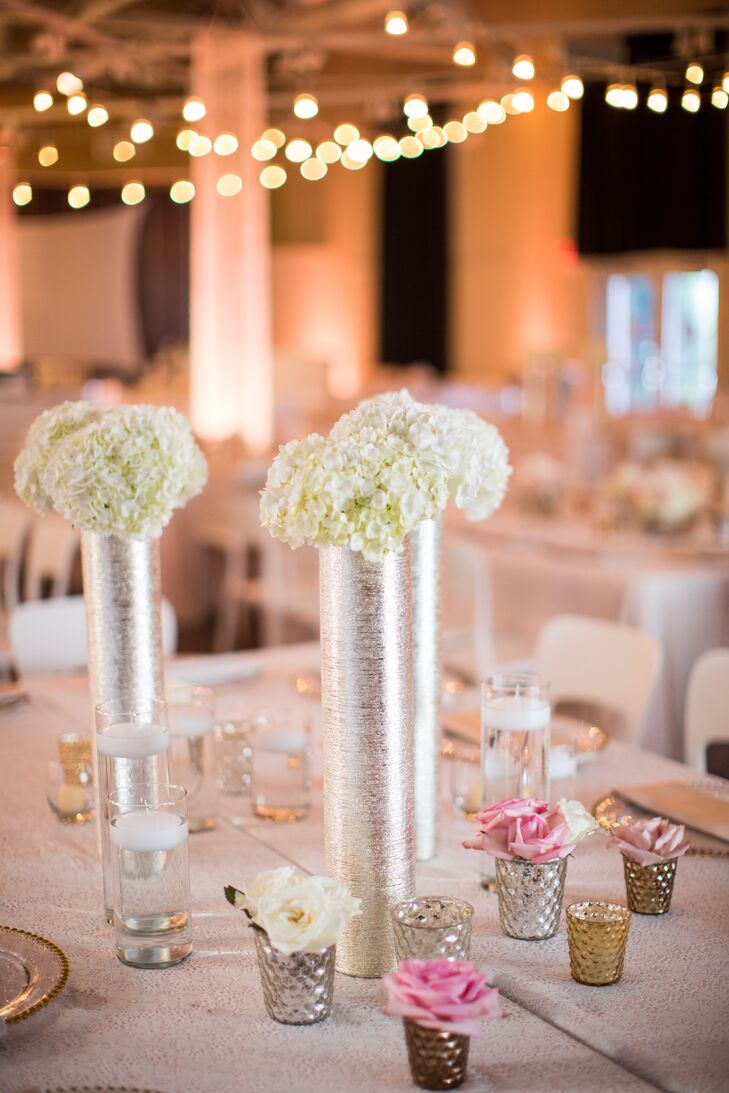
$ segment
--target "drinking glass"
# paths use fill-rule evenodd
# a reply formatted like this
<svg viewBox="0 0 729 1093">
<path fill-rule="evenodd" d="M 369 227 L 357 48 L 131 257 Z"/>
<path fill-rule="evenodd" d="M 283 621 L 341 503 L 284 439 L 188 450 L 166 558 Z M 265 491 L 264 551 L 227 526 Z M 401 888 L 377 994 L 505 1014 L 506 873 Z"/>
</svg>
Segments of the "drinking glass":
<svg viewBox="0 0 729 1093">
<path fill-rule="evenodd" d="M 227 795 L 249 797 L 251 793 L 252 753 L 250 734 L 255 728 L 255 719 L 245 718 L 231 718 L 217 723 L 214 728 L 214 740 L 218 791 Z"/>
<path fill-rule="evenodd" d="M 251 786 L 254 816 L 276 822 L 293 822 L 306 818 L 310 810 L 310 725 L 307 719 L 295 712 L 263 712 L 255 717 L 251 734 L 252 760 Z"/>
<path fill-rule="evenodd" d="M 481 685 L 481 755 L 482 809 L 506 798 L 549 798 L 548 758 L 550 741 L 550 721 L 549 684 L 532 675 L 517 675 L 498 674 L 488 677 Z M 482 885 L 490 889 L 495 886 L 495 871 L 491 858 L 484 853 L 482 864 Z"/>
<path fill-rule="evenodd" d="M 471 904 L 453 897 L 436 897 L 415 898 L 397 903 L 391 910 L 397 958 L 401 961 L 413 958 L 424 960 L 445 959 L 452 960 L 467 960 L 470 952 L 471 922 L 474 910 Z"/>
<path fill-rule="evenodd" d="M 109 795 L 108 807 L 112 870 L 112 883 L 116 954 L 122 962 L 136 967 L 163 968 L 183 961 L 192 951 L 190 923 L 191 912 L 188 855 L 188 830 L 184 787 L 154 783 L 132 785 Z"/>
<path fill-rule="evenodd" d="M 111 846 L 109 834 L 108 795 L 112 792 L 125 793 L 135 784 L 152 783 L 169 784 L 167 709 L 166 702 L 154 699 L 142 699 L 133 703 L 123 700 L 114 700 L 97 705 L 95 712 L 96 722 L 97 776 L 105 910 L 107 921 L 113 922 L 111 875 Z"/>
<path fill-rule="evenodd" d="M 183 693 L 167 695 L 170 741 L 169 754 L 170 778 L 187 789 L 188 828 L 191 834 L 217 827 L 217 797 L 213 774 L 215 766 L 214 743 L 214 694 L 209 688 L 193 687 Z"/>
</svg>

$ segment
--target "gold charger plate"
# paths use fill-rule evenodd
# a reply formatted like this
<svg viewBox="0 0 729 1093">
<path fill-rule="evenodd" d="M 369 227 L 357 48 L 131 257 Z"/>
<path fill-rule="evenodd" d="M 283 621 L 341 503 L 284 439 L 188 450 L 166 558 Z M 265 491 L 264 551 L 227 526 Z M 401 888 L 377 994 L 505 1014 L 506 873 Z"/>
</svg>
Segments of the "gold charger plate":
<svg viewBox="0 0 729 1093">
<path fill-rule="evenodd" d="M 54 944 L 41 936 L 22 930 L 6 926 L 0 926 L 0 1017 L 9 1025 L 15 1024 L 33 1015 L 53 1000 L 64 989 L 69 975 L 69 962 L 64 953 Z"/>
<path fill-rule="evenodd" d="M 651 813 L 641 809 L 615 792 L 614 792 L 600 799 L 593 805 L 592 812 L 595 818 L 605 831 L 611 832 L 616 826 L 627 826 L 636 820 L 650 817 Z M 696 830 L 686 828 L 690 845 L 686 855 L 700 857 L 729 857 L 729 847 L 720 840 Z"/>
</svg>

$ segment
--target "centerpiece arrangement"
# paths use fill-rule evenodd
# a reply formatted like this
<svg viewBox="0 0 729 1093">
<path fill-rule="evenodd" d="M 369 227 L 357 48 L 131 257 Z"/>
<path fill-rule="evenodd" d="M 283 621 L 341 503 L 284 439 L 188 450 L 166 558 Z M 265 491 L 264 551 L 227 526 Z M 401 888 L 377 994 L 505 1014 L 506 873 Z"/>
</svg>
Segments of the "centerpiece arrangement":
<svg viewBox="0 0 729 1093">
<path fill-rule="evenodd" d="M 339 970 L 362 976 L 379 976 L 395 965 L 389 907 L 414 895 L 414 780 L 418 787 L 417 830 L 423 858 L 436 853 L 440 680 L 438 647 L 438 591 L 440 516 L 450 498 L 475 520 L 491 513 L 502 500 L 510 470 L 505 446 L 498 432 L 471 412 L 418 403 L 406 392 L 373 398 L 340 419 L 326 437 L 315 434 L 283 446 L 271 467 L 261 499 L 261 521 L 271 534 L 294 547 L 311 544 L 320 550 L 321 659 L 324 724 L 324 794 L 326 870 L 362 900 L 362 914 L 344 929 L 337 956 Z"/>
<path fill-rule="evenodd" d="M 500 924 L 505 935 L 524 940 L 541 940 L 554 936 L 559 925 L 568 857 L 583 839 L 599 829 L 599 825 L 579 801 L 561 800 L 551 809 L 548 802 L 534 798 L 509 798 L 490 806 L 477 815 L 477 837 L 462 844 L 467 848 L 485 851 L 495 858 Z"/>
</svg>

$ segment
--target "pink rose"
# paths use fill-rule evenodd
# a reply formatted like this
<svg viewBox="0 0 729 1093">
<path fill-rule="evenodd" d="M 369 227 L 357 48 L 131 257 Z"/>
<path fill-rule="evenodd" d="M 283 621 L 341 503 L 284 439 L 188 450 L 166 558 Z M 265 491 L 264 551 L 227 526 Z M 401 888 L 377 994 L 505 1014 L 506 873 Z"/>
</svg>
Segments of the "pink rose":
<svg viewBox="0 0 729 1093">
<path fill-rule="evenodd" d="M 689 844 L 685 839 L 685 826 L 671 823 L 668 819 L 657 817 L 639 820 L 628 826 L 615 828 L 607 845 L 617 847 L 623 855 L 644 866 L 656 864 L 679 857 L 687 851 Z"/>
<path fill-rule="evenodd" d="M 442 959 L 427 961 L 412 959 L 400 963 L 398 970 L 382 977 L 389 997 L 384 1012 L 388 1015 L 410 1019 L 425 1027 L 448 1030 L 468 1036 L 482 1035 L 482 1020 L 501 1016 L 498 994 L 498 990 L 487 986 L 488 976 L 477 972 L 470 961 L 450 961 Z"/>
<path fill-rule="evenodd" d="M 463 843 L 464 847 L 486 851 L 494 857 L 510 861 L 518 858 L 538 864 L 560 859 L 572 853 L 578 840 L 560 808 L 550 809 L 547 802 L 535 798 L 525 799 L 509 798 L 482 811 L 477 817 L 479 825 L 477 838 Z"/>
</svg>

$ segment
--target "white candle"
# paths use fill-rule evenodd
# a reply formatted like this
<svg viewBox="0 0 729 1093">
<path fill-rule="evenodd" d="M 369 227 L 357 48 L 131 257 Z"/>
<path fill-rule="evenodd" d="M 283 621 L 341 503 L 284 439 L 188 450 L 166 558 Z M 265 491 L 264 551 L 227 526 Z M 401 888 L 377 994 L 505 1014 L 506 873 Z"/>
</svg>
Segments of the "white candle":
<svg viewBox="0 0 729 1093">
<path fill-rule="evenodd" d="M 170 731 L 173 736 L 186 737 L 198 737 L 211 733 L 214 726 L 214 719 L 209 710 L 194 708 L 172 708 L 170 710 Z"/>
<path fill-rule="evenodd" d="M 171 850 L 183 843 L 187 837 L 188 829 L 186 821 L 176 814 L 153 810 L 140 809 L 118 815 L 110 825 L 110 837 L 112 844 L 124 850 L 142 852 L 151 852 Z"/>
<path fill-rule="evenodd" d="M 256 731 L 252 737 L 253 748 L 259 748 L 266 751 L 287 754 L 296 754 L 302 752 L 307 746 L 307 734 L 294 730 L 287 731 L 283 729 L 264 729 Z"/>
<path fill-rule="evenodd" d="M 522 732 L 546 729 L 550 722 L 550 705 L 537 698 L 504 696 L 490 699 L 483 706 L 483 719 L 486 726 L 492 731 L 513 731 Z"/>
<path fill-rule="evenodd" d="M 550 749 L 549 758 L 549 769 L 550 779 L 554 780 L 575 777 L 577 770 L 577 761 L 576 757 L 569 748 L 562 746 L 557 746 Z"/>
<path fill-rule="evenodd" d="M 166 750 L 169 744 L 169 735 L 167 730 L 156 724 L 125 722 L 106 727 L 97 734 L 97 748 L 99 753 L 115 758 L 136 759 L 158 754 Z"/>
<path fill-rule="evenodd" d="M 67 783 L 63 783 L 59 786 L 58 793 L 58 806 L 61 812 L 66 813 L 79 813 L 89 811 L 88 796 L 88 791 L 85 786 Z"/>
</svg>

